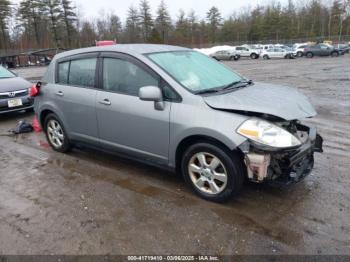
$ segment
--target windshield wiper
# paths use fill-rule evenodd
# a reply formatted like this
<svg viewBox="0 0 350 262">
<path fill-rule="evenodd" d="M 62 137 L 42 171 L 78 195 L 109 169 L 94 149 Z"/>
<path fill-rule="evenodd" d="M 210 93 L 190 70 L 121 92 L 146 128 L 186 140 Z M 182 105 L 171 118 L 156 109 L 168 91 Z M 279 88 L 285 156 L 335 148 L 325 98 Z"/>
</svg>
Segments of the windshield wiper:
<svg viewBox="0 0 350 262">
<path fill-rule="evenodd" d="M 198 90 L 200 91 L 195 92 L 195 94 L 202 94 L 215 93 L 232 88 L 233 87 L 237 88 L 244 87 L 244 86 L 253 84 L 253 81 L 251 80 L 238 80 L 240 81 L 235 81 L 223 87 L 207 89 L 203 90 Z M 239 84 L 243 84 L 244 85 L 236 86 Z"/>
<path fill-rule="evenodd" d="M 212 89 L 208 89 L 197 91 L 196 90 L 195 94 L 201 94 L 214 93 L 218 92 L 222 89 L 213 88 Z"/>
<path fill-rule="evenodd" d="M 240 81 L 235 81 L 223 87 L 221 90 L 226 90 L 232 87 L 238 88 L 240 87 L 244 87 L 244 86 L 253 84 L 253 81 L 251 80 L 238 80 Z M 239 84 L 243 84 L 244 85 L 236 86 Z"/>
</svg>

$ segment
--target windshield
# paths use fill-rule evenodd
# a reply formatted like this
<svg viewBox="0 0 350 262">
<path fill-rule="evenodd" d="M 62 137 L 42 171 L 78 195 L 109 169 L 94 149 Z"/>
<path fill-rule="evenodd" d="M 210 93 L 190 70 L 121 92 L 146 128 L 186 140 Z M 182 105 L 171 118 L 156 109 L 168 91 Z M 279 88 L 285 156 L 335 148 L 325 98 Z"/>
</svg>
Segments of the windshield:
<svg viewBox="0 0 350 262">
<path fill-rule="evenodd" d="M 213 59 L 194 51 L 178 51 L 174 52 L 152 53 L 147 56 L 158 65 L 183 86 L 192 92 L 196 93 L 200 91 L 223 87 L 228 85 L 234 82 L 241 81 L 242 77 L 227 68 L 223 65 Z"/>
<path fill-rule="evenodd" d="M 4 68 L 5 67 L 0 66 L 0 78 L 10 78 L 15 77 L 15 75 L 9 71 Z"/>
</svg>

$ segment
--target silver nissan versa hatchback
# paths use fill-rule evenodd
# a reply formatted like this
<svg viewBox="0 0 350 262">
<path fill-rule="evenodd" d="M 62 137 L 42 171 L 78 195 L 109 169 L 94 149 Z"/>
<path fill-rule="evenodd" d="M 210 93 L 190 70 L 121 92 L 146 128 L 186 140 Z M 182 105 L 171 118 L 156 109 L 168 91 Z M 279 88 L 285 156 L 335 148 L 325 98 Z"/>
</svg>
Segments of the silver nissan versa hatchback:
<svg viewBox="0 0 350 262">
<path fill-rule="evenodd" d="M 317 134 L 316 129 L 302 124 L 301 120 L 315 116 L 316 112 L 306 97 L 293 88 L 253 82 L 244 78 L 213 59 L 190 49 L 164 45 L 132 44 L 89 48 L 70 51 L 57 55 L 50 65 L 44 78 L 31 92 L 35 98 L 35 111 L 52 148 L 59 152 L 66 152 L 74 145 L 80 143 L 150 163 L 162 166 L 181 172 L 185 180 L 198 195 L 208 200 L 223 201 L 238 194 L 245 179 L 258 183 L 265 182 L 287 184 L 299 181 L 311 172 L 314 164 L 314 152 L 322 152 L 322 138 Z"/>
</svg>

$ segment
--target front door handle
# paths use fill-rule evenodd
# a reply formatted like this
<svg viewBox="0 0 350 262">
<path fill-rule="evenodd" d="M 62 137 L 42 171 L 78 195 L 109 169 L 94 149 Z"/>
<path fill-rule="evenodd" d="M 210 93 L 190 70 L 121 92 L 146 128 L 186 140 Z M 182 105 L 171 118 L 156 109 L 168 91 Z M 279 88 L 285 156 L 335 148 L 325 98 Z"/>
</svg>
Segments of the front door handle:
<svg viewBox="0 0 350 262">
<path fill-rule="evenodd" d="M 64 96 L 64 93 L 61 91 L 59 91 L 55 93 L 57 94 L 55 95 L 60 96 Z"/>
<path fill-rule="evenodd" d="M 109 99 L 105 99 L 101 101 L 99 101 L 100 104 L 107 105 L 111 105 L 111 103 Z"/>
</svg>

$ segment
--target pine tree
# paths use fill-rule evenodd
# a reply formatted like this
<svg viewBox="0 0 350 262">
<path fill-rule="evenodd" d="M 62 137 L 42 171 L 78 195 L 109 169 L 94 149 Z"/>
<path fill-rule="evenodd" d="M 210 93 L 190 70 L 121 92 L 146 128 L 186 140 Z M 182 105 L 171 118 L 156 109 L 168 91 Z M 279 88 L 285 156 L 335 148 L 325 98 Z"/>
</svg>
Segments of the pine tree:
<svg viewBox="0 0 350 262">
<path fill-rule="evenodd" d="M 149 38 L 153 27 L 153 21 L 151 13 L 151 9 L 149 4 L 147 0 L 141 0 L 140 4 L 139 17 L 139 25 L 140 25 L 143 38 L 143 41 L 147 42 L 148 38 Z"/>
<path fill-rule="evenodd" d="M 43 15 L 45 11 L 44 5 L 42 1 L 38 0 L 23 0 L 20 4 L 18 12 L 19 12 L 19 20 L 21 21 L 21 25 L 30 38 L 34 37 L 37 46 L 40 46 L 42 42 L 42 34 L 41 30 L 45 25 L 45 18 Z"/>
<path fill-rule="evenodd" d="M 0 49 L 6 49 L 8 45 L 9 41 L 8 24 L 8 20 L 11 16 L 12 14 L 11 9 L 11 5 L 10 1 L 6 0 L 0 0 L 0 34 Z"/>
<path fill-rule="evenodd" d="M 191 44 L 194 45 L 194 41 L 195 41 L 196 34 L 198 27 L 197 17 L 194 10 L 191 10 L 188 16 L 189 30 L 190 30 Z"/>
<path fill-rule="evenodd" d="M 164 43 L 166 42 L 168 38 L 168 34 L 171 28 L 171 19 L 165 3 L 164 0 L 162 0 L 157 10 L 157 16 L 155 20 L 155 26 L 156 28 L 160 33 L 163 44 Z"/>
<path fill-rule="evenodd" d="M 257 6 L 251 13 L 251 17 L 250 28 L 248 34 L 248 40 L 251 41 L 257 41 L 261 39 L 262 37 L 262 26 L 263 22 L 262 9 L 260 6 Z"/>
<path fill-rule="evenodd" d="M 61 8 L 61 4 L 60 0 L 44 0 L 43 3 L 43 8 L 45 12 L 45 16 L 46 14 L 49 19 L 50 25 L 50 30 L 53 36 L 56 48 L 61 46 L 61 35 L 60 28 L 59 30 L 61 20 L 63 16 L 63 12 Z"/>
<path fill-rule="evenodd" d="M 127 38 L 127 41 L 130 42 L 138 42 L 140 38 L 140 29 L 139 25 L 140 21 L 138 12 L 136 8 L 132 6 L 130 6 L 128 10 L 126 21 L 125 33 Z"/>
<path fill-rule="evenodd" d="M 175 37 L 176 41 L 181 43 L 184 44 L 188 44 L 189 41 L 190 29 L 189 23 L 184 10 L 182 9 L 180 9 L 178 15 L 177 14 L 177 19 L 175 23 Z"/>
<path fill-rule="evenodd" d="M 68 0 L 61 0 L 61 4 L 63 12 L 63 19 L 62 17 L 65 26 L 66 36 L 69 48 L 70 47 L 72 47 L 73 41 L 72 41 L 74 36 L 76 32 L 75 26 L 74 25 L 77 20 L 77 16 L 74 8 L 72 4 L 72 1 Z"/>
<path fill-rule="evenodd" d="M 85 21 L 82 23 L 82 27 L 80 33 L 80 42 L 82 46 L 83 47 L 93 46 L 95 40 L 97 39 L 97 35 L 93 24 L 87 21 Z"/>
<path fill-rule="evenodd" d="M 222 17 L 217 7 L 213 6 L 208 12 L 207 15 L 207 19 L 209 23 L 210 27 L 210 38 L 212 43 L 215 43 L 218 29 L 222 24 Z"/>
<path fill-rule="evenodd" d="M 109 28 L 109 32 L 111 40 L 115 40 L 119 39 L 120 35 L 122 32 L 122 25 L 120 19 L 117 15 L 113 14 L 112 14 L 109 19 L 110 21 Z"/>
</svg>

